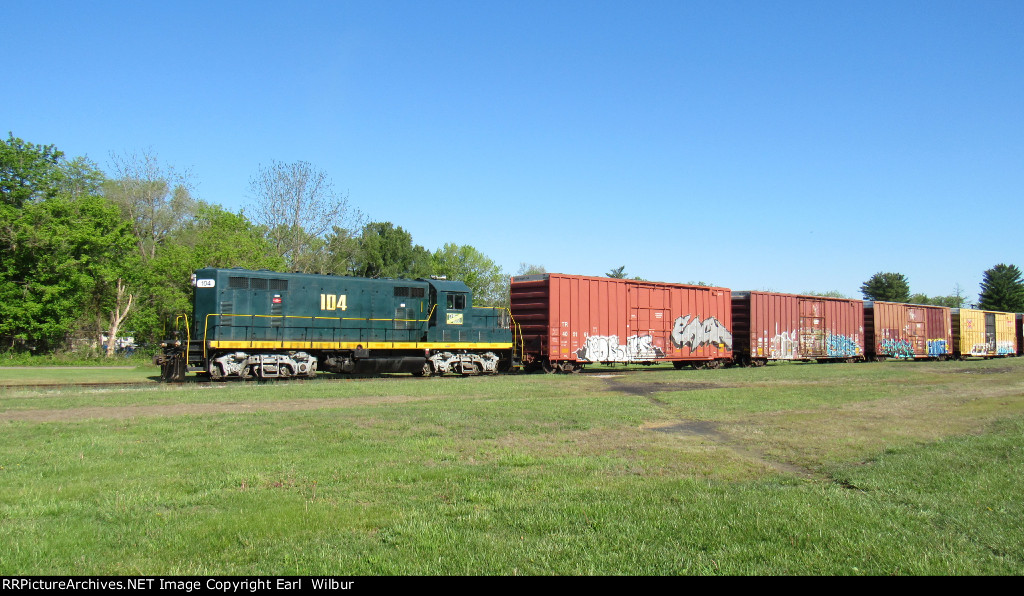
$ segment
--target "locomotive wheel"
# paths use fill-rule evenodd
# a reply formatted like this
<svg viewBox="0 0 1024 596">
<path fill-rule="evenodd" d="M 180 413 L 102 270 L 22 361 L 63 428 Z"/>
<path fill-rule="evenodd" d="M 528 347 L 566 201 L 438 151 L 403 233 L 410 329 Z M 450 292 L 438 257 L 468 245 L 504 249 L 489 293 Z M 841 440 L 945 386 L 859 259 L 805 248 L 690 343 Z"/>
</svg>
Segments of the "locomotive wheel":
<svg viewBox="0 0 1024 596">
<path fill-rule="evenodd" d="M 418 371 L 412 373 L 413 376 L 420 377 L 428 377 L 433 374 L 433 370 L 430 362 L 428 361 L 423 364 L 422 370 Z"/>
</svg>

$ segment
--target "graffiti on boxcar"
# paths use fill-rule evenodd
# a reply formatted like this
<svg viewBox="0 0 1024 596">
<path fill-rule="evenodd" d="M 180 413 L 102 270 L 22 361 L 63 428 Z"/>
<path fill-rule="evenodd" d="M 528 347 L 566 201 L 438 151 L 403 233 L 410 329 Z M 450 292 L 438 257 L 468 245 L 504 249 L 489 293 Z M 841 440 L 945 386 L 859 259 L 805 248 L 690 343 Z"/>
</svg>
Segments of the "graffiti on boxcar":
<svg viewBox="0 0 1024 596">
<path fill-rule="evenodd" d="M 834 334 L 829 334 L 826 339 L 826 354 L 830 357 L 852 357 L 860 355 L 861 349 L 857 341 L 853 338 L 844 335 Z"/>
<path fill-rule="evenodd" d="M 985 343 L 980 344 L 976 344 L 972 345 L 970 352 L 972 356 L 986 356 L 992 351 L 993 347 L 991 344 Z"/>
<path fill-rule="evenodd" d="M 997 341 L 996 350 L 996 355 L 1012 355 L 1016 353 L 1014 343 L 1013 341 Z"/>
<path fill-rule="evenodd" d="M 720 345 L 728 349 L 732 349 L 732 334 L 723 324 L 714 317 L 709 317 L 702 322 L 698 316 L 687 315 L 676 318 L 670 339 L 677 348 L 688 346 L 691 351 L 705 345 Z"/>
<path fill-rule="evenodd" d="M 947 340 L 943 339 L 932 339 L 927 341 L 928 356 L 935 357 L 949 354 Z"/>
<path fill-rule="evenodd" d="M 884 339 L 880 343 L 880 348 L 879 353 L 888 355 L 899 358 L 914 358 L 914 352 L 913 345 L 908 340 Z"/>
<path fill-rule="evenodd" d="M 643 361 L 665 357 L 664 351 L 653 345 L 652 335 L 628 337 L 625 344 L 621 344 L 617 335 L 609 336 L 588 336 L 583 347 L 579 348 L 576 352 L 578 358 L 592 362 L 620 362 Z"/>
<path fill-rule="evenodd" d="M 798 358 L 799 343 L 797 331 L 786 331 L 781 333 L 777 333 L 770 341 L 769 354 L 769 358 L 774 359 L 793 359 Z"/>
</svg>

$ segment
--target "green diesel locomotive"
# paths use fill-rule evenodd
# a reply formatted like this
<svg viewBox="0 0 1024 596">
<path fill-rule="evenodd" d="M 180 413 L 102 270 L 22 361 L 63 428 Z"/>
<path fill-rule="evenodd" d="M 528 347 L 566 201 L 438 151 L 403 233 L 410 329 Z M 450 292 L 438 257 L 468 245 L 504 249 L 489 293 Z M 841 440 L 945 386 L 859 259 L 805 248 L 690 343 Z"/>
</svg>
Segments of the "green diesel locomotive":
<svg viewBox="0 0 1024 596">
<path fill-rule="evenodd" d="M 308 274 L 289 274 L 260 270 L 207 268 L 195 271 L 192 282 L 194 288 L 193 313 L 175 320 L 173 338 L 163 341 L 155 360 L 165 381 L 182 381 L 189 371 L 214 379 L 312 377 L 319 371 L 362 374 L 405 372 L 421 375 L 452 373 L 467 375 L 494 373 L 512 368 L 513 334 L 509 309 L 494 307 L 472 307 L 472 291 L 463 282 L 434 279 L 375 279 Z"/>
</svg>

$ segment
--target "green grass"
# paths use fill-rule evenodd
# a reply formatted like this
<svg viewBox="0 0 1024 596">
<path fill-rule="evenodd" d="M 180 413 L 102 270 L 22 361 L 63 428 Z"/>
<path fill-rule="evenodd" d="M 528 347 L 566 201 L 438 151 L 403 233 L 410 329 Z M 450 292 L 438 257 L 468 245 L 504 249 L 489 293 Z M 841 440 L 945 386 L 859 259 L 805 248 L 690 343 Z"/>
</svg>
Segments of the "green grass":
<svg viewBox="0 0 1024 596">
<path fill-rule="evenodd" d="M 134 365 L 144 365 L 150 362 L 155 352 L 151 349 L 137 349 L 130 355 L 119 353 L 112 357 L 106 357 L 105 352 L 97 349 L 92 351 L 70 352 L 61 352 L 42 354 L 32 354 L 28 352 L 8 350 L 0 353 L 0 367 L 21 366 L 43 367 L 52 366 L 93 366 L 97 367 Z"/>
<path fill-rule="evenodd" d="M 212 388 L 160 386 L 90 391 L 22 388 L 0 394 L 0 536 L 0 574 L 831 574 L 912 575 L 1024 573 L 1024 487 L 1024 359 L 957 363 L 884 363 L 818 366 L 788 365 L 713 371 L 647 370 L 626 376 L 546 375 L 412 380 L 404 377 L 313 383 L 235 383 Z"/>
</svg>

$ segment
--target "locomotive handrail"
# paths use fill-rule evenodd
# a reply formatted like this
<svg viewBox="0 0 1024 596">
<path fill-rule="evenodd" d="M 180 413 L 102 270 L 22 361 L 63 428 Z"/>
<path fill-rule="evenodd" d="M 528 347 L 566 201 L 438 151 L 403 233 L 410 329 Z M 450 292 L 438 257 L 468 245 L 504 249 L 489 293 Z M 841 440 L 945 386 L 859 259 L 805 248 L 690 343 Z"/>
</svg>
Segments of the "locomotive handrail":
<svg viewBox="0 0 1024 596">
<path fill-rule="evenodd" d="M 183 317 L 185 321 L 186 334 L 187 340 L 189 343 L 186 345 L 190 345 L 191 337 L 191 328 L 189 323 L 187 314 L 177 315 L 174 324 L 175 329 L 177 329 L 179 320 L 180 321 Z M 187 355 L 187 348 L 186 353 Z"/>
<path fill-rule="evenodd" d="M 519 352 L 521 360 L 525 353 L 525 343 L 524 343 L 521 325 L 514 318 L 509 307 L 505 307 L 504 310 L 508 311 L 513 333 L 513 359 L 515 355 L 516 338 L 518 337 L 520 351 Z"/>
</svg>

